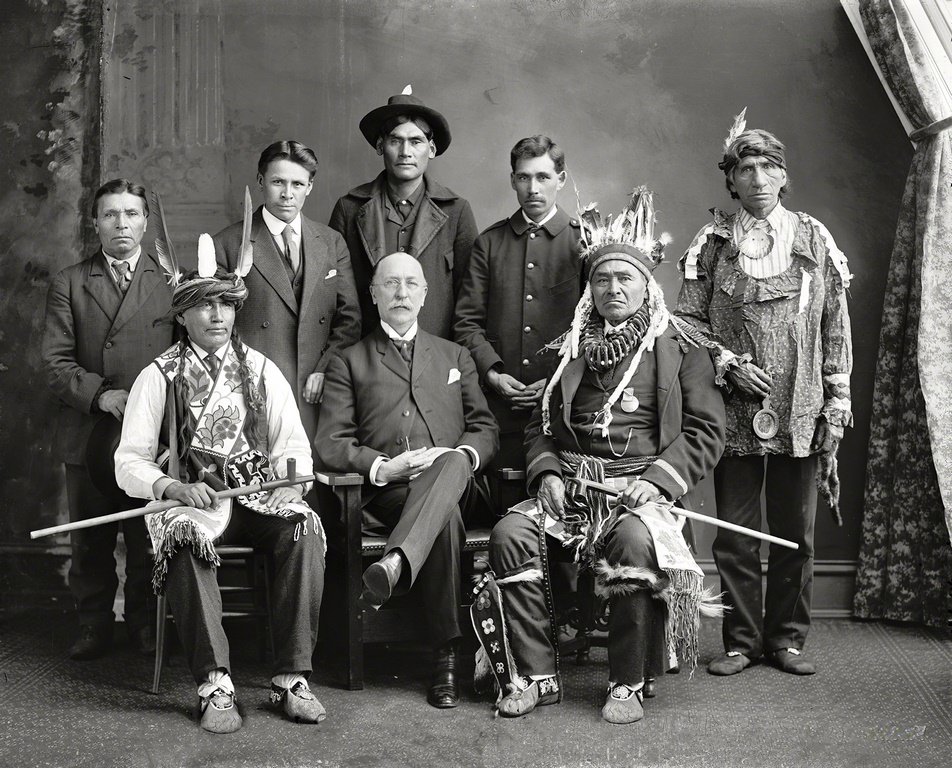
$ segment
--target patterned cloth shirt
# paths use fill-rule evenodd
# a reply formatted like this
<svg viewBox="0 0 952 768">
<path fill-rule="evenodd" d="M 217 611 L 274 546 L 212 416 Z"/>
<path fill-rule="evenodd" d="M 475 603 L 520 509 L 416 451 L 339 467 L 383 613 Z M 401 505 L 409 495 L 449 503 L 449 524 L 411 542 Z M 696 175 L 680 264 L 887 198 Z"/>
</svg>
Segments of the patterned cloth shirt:
<svg viewBox="0 0 952 768">
<path fill-rule="evenodd" d="M 802 457 L 812 454 L 812 442 L 819 418 L 841 427 L 852 424 L 849 379 L 853 362 L 846 294 L 850 276 L 845 258 L 824 226 L 805 213 L 788 214 L 796 217 L 787 266 L 775 274 L 760 278 L 745 271 L 737 245 L 738 216 L 713 210 L 714 221 L 700 231 L 679 264 L 684 275 L 676 314 L 698 328 L 718 343 L 718 383 L 723 383 L 723 372 L 731 355 L 746 355 L 773 378 L 769 407 L 779 415 L 779 431 L 772 439 L 761 439 L 753 433 L 752 419 L 765 403 L 727 385 L 725 392 L 728 455 L 779 454 Z"/>
</svg>

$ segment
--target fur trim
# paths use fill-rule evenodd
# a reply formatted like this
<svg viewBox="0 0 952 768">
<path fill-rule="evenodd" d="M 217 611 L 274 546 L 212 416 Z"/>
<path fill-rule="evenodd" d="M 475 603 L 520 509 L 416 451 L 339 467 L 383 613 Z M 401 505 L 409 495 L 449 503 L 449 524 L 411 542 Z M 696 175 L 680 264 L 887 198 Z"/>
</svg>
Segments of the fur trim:
<svg viewBox="0 0 952 768">
<path fill-rule="evenodd" d="M 722 618 L 726 612 L 731 610 L 731 606 L 725 605 L 723 601 L 724 592 L 716 593 L 713 588 L 706 588 L 702 591 L 699 606 L 699 610 L 701 615 L 712 618 Z"/>
<path fill-rule="evenodd" d="M 496 584 L 501 587 L 511 584 L 523 582 L 540 582 L 543 578 L 542 570 L 538 568 L 531 568 L 503 578 L 496 578 Z"/>
<path fill-rule="evenodd" d="M 643 589 L 649 589 L 656 592 L 665 586 L 664 581 L 654 570 L 637 566 L 611 565 L 604 559 L 600 559 L 595 566 L 596 579 L 595 584 L 595 593 L 601 597 L 610 597 L 628 594 Z"/>
</svg>

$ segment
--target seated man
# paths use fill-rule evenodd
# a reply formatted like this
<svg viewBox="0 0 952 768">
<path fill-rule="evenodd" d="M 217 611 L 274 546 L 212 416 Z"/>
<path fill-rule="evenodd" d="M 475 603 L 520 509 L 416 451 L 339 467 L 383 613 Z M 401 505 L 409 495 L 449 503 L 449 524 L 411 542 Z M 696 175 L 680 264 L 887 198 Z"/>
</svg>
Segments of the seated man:
<svg viewBox="0 0 952 768">
<path fill-rule="evenodd" d="M 466 348 L 418 329 L 417 317 L 428 290 L 420 262 L 406 253 L 394 253 L 378 262 L 370 289 L 381 319 L 375 331 L 334 359 L 328 367 L 316 445 L 319 460 L 330 470 L 359 473 L 368 478 L 363 490 L 364 526 L 368 532 L 389 534 L 384 557 L 366 569 L 361 603 L 372 609 L 378 608 L 396 592 L 405 592 L 418 583 L 435 655 L 435 669 L 427 700 L 433 707 L 446 708 L 459 704 L 456 645 L 461 635 L 458 616 L 460 603 L 460 548 L 465 538 L 459 502 L 477 470 L 491 460 L 498 446 L 498 429 L 479 386 L 475 366 Z"/>
<path fill-rule="evenodd" d="M 303 476 L 312 474 L 310 449 L 290 385 L 273 362 L 242 343 L 234 327 L 235 315 L 247 295 L 242 264 L 234 274 L 215 269 L 214 256 L 203 261 L 200 248 L 199 271 L 181 277 L 172 263 L 174 291 L 170 314 L 175 317 L 177 342 L 140 373 L 130 392 L 116 464 L 117 483 L 131 496 L 151 500 L 172 499 L 182 505 L 145 518 L 155 550 L 154 588 L 165 591 L 191 671 L 198 685 L 203 729 L 224 734 L 242 727 L 230 674 L 229 645 L 222 627 L 222 603 L 216 577 L 215 541 L 250 544 L 270 550 L 274 563 L 271 597 L 275 660 L 270 697 L 293 721 L 315 723 L 325 719 L 325 711 L 308 687 L 323 587 L 325 540 L 317 516 L 301 502 L 308 484 L 283 487 L 261 496 L 219 500 L 216 491 L 248 484 L 264 476 L 286 477 L 287 462 L 292 459 Z"/>
<path fill-rule="evenodd" d="M 499 712 L 515 717 L 561 698 L 550 622 L 552 605 L 545 575 L 546 552 L 540 550 L 540 528 L 544 524 L 550 545 L 558 537 L 580 565 L 595 569 L 597 592 L 609 599 L 609 687 L 602 717 L 613 724 L 641 720 L 645 679 L 663 670 L 660 663 L 674 651 L 695 664 L 699 610 L 716 612 L 717 601 L 701 591 L 703 574 L 693 561 L 669 509 L 712 468 L 724 449 L 724 410 L 707 350 L 685 340 L 667 312 L 660 287 L 650 275 L 661 257 L 662 241 L 654 242 L 650 191 L 638 189 L 625 213 L 630 226 L 603 228 L 592 210 L 583 215 L 583 254 L 590 279 L 560 349 L 561 360 L 526 431 L 528 487 L 538 498 L 518 505 L 492 530 L 489 573 L 473 605 L 474 625 L 500 687 Z M 605 482 L 606 476 L 621 492 L 616 506 L 595 490 L 579 493 L 566 488 L 566 475 Z M 503 615 L 510 636 L 497 631 L 504 621 L 491 615 L 493 603 Z M 667 647 L 663 642 L 667 604 Z"/>
</svg>

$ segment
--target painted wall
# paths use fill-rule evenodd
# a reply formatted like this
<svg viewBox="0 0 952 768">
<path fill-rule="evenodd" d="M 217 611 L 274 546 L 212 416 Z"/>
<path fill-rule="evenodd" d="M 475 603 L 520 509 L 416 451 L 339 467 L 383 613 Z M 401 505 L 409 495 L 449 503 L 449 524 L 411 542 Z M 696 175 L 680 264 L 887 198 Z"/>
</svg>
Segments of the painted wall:
<svg viewBox="0 0 952 768">
<path fill-rule="evenodd" d="M 751 126 L 774 130 L 787 144 L 793 191 L 787 203 L 824 221 L 851 260 L 856 359 L 853 381 L 856 425 L 842 447 L 844 529 L 836 530 L 821 511 L 816 552 L 822 559 L 853 559 L 857 552 L 868 424 L 884 278 L 900 194 L 911 155 L 910 146 L 837 0 L 790 3 L 777 0 L 696 2 L 664 0 L 499 0 L 383 3 L 364 1 L 271 0 L 266 17 L 251 0 L 182 2 L 153 7 L 152 3 L 126 4 L 106 16 L 115 46 L 106 58 L 104 158 L 105 174 L 131 173 L 160 188 L 174 209 L 174 229 L 190 247 L 199 231 L 215 231 L 237 217 L 244 185 L 254 185 L 257 154 L 274 138 L 296 138 L 314 147 L 322 164 L 305 213 L 326 222 L 336 197 L 377 174 L 381 162 L 356 129 L 360 117 L 411 82 L 416 95 L 448 116 L 454 136 L 450 149 L 430 165 L 437 178 L 470 200 L 481 228 L 511 213 L 516 203 L 508 184 L 508 149 L 523 135 L 548 132 L 565 148 L 571 177 L 562 202 L 574 210 L 576 185 L 583 203 L 596 199 L 604 212 L 620 207 L 633 186 L 644 183 L 656 190 L 659 225 L 673 234 L 668 263 L 657 272 L 672 301 L 679 285 L 674 262 L 706 219 L 708 207 L 732 205 L 716 165 L 731 118 L 746 104 Z"/>
<path fill-rule="evenodd" d="M 596 199 L 604 212 L 619 208 L 634 184 L 648 184 L 656 191 L 659 225 L 674 235 L 668 257 L 674 262 L 714 205 L 731 206 L 716 164 L 730 119 L 746 104 L 751 125 L 776 131 L 787 144 L 793 190 L 788 205 L 821 218 L 851 260 L 856 359 L 853 381 L 856 422 L 841 451 L 845 529 L 835 530 L 821 511 L 817 537 L 818 559 L 851 560 L 858 547 L 869 413 L 885 272 L 911 148 L 837 0 L 791 3 L 778 0 L 438 0 L 373 1 L 269 0 L 266 15 L 255 0 L 137 0 L 103 7 L 103 123 L 100 179 L 127 174 L 163 192 L 181 249 L 237 218 L 244 184 L 252 184 L 259 150 L 276 138 L 297 138 L 315 148 L 322 165 L 305 213 L 325 222 L 337 197 L 379 172 L 379 159 L 356 130 L 360 117 L 411 82 L 417 95 L 447 115 L 455 137 L 449 151 L 430 165 L 436 177 L 471 201 L 481 228 L 512 212 L 516 203 L 508 184 L 508 150 L 519 137 L 547 132 L 565 148 L 572 179 L 585 203 Z M 44 437 L 53 406 L 37 373 L 39 331 L 48 273 L 78 258 L 80 174 L 56 183 L 45 165 L 50 141 L 35 136 L 53 125 L 45 107 L 56 71 L 48 50 L 26 54 L 25 34 L 45 46 L 51 37 L 31 12 L 41 4 L 22 1 L 3 30 L 5 86 L 20 137 L 0 145 L 0 172 L 4 173 L 0 258 L 12 280 L 2 295 L 0 450 L 3 462 L 0 532 L 4 542 L 22 541 L 25 530 L 65 519 L 59 474 L 44 461 Z M 671 299 L 677 291 L 677 276 L 672 262 L 657 271 Z M 55 19 L 68 3 L 46 3 L 40 19 Z M 562 200 L 570 210 L 576 205 L 571 182 Z M 74 98 L 81 83 L 73 81 L 62 98 Z"/>
<path fill-rule="evenodd" d="M 88 177 L 98 177 L 98 144 L 87 142 L 89 124 L 98 124 L 95 68 L 90 78 L 90 41 L 98 53 L 99 3 L 82 0 L 10 0 L 3 5 L 4 18 L 0 28 L 0 87 L 4 107 L 0 125 L 0 338 L 0 605 L 12 597 L 44 599 L 63 591 L 67 549 L 50 541 L 29 543 L 27 530 L 66 518 L 61 467 L 50 462 L 50 438 L 57 407 L 40 370 L 40 351 L 46 291 L 52 274 L 78 259 L 83 249 L 80 210 L 85 204 Z M 42 560 L 44 568 L 35 568 L 37 551 L 51 556 Z"/>
</svg>

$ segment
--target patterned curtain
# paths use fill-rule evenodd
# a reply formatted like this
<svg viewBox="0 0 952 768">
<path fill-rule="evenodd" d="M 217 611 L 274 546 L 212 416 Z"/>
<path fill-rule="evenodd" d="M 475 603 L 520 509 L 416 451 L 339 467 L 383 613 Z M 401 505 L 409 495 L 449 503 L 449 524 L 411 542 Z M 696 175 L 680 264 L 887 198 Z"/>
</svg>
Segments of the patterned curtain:
<svg viewBox="0 0 952 768">
<path fill-rule="evenodd" d="M 946 119 L 952 112 L 940 80 L 907 9 L 907 0 L 861 0 L 860 10 L 870 45 L 891 91 L 916 130 L 911 137 L 918 142 L 904 192 L 887 282 L 874 395 L 866 480 L 865 509 L 854 606 L 854 615 L 943 625 L 948 621 L 950 576 L 952 572 L 952 310 L 952 141 Z"/>
</svg>

